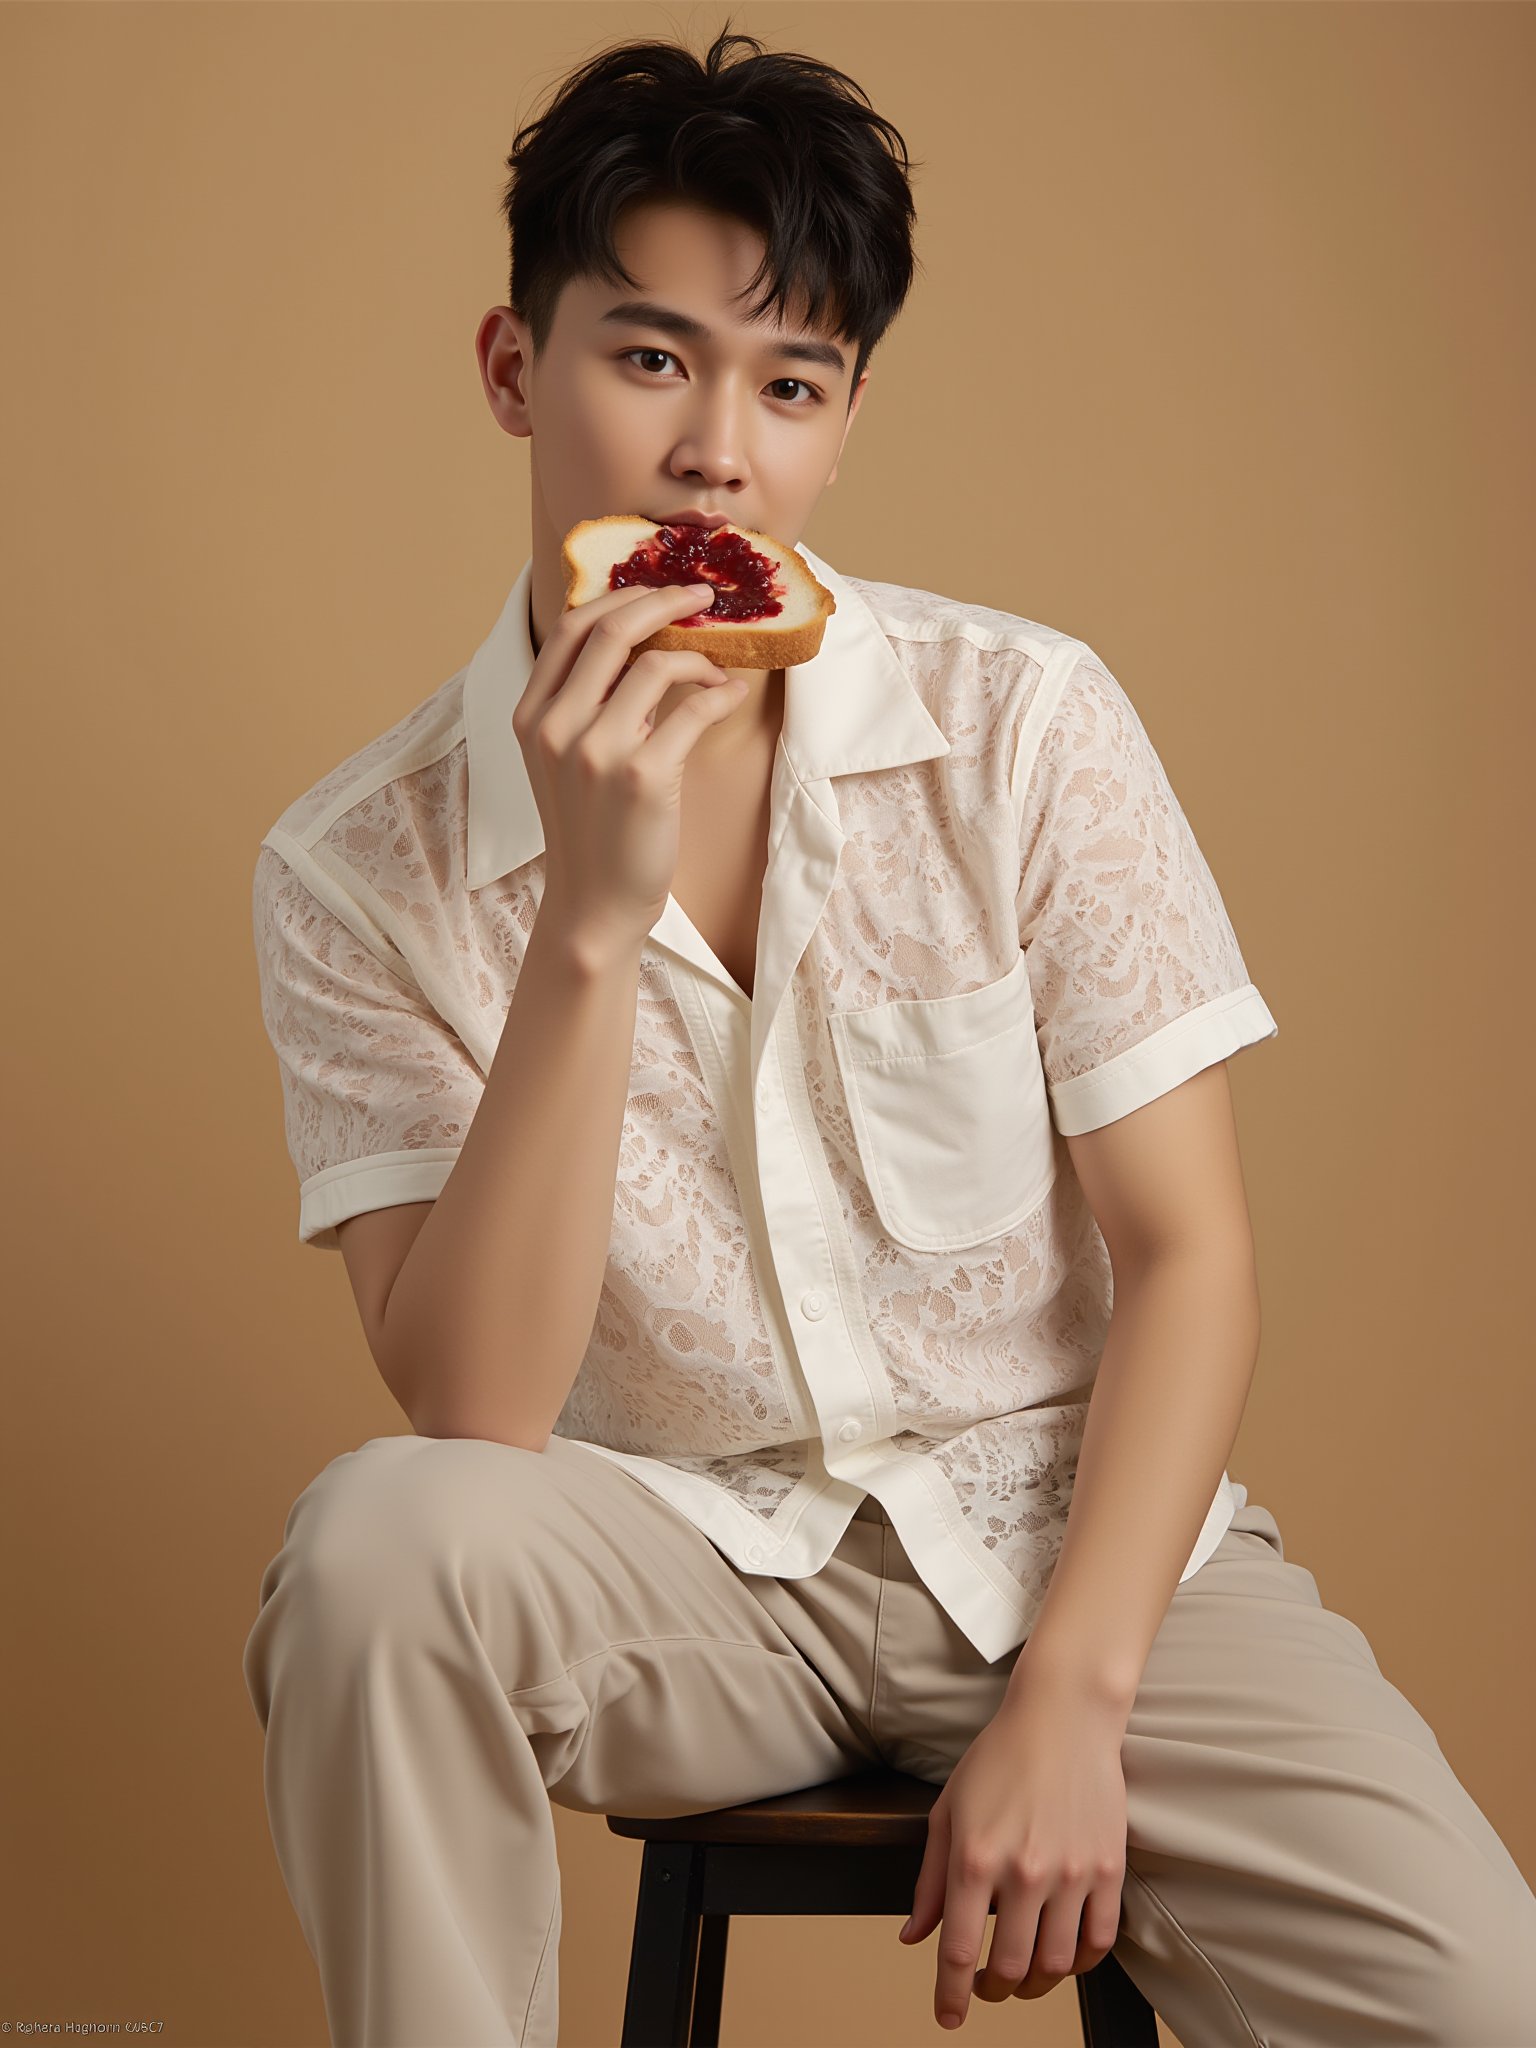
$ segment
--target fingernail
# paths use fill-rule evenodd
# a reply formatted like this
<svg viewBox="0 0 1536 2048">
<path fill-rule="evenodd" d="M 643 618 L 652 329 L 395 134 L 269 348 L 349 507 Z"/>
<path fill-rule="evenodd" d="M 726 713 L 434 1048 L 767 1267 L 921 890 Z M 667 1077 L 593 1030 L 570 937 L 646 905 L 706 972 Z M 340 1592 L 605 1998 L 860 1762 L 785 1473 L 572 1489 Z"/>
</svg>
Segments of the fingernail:
<svg viewBox="0 0 1536 2048">
<path fill-rule="evenodd" d="M 900 1930 L 900 1936 L 903 1938 L 909 1937 L 912 1932 L 915 1924 L 914 1918 L 910 1917 L 908 1919 Z"/>
<path fill-rule="evenodd" d="M 941 2015 L 940 2024 L 947 2029 L 954 2029 L 959 2027 L 961 2023 L 961 2016 L 957 2013 L 947 2012 Z"/>
</svg>

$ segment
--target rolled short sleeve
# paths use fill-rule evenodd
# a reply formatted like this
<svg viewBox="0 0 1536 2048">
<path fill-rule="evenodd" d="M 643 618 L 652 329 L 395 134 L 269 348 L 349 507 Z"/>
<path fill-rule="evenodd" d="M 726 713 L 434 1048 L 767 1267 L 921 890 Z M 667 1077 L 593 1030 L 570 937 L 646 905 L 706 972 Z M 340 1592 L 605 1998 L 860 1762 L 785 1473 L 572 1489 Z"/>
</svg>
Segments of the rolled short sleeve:
<svg viewBox="0 0 1536 2048">
<path fill-rule="evenodd" d="M 483 1080 L 461 1041 L 429 1004 L 403 968 L 387 966 L 268 844 L 258 852 L 253 885 L 253 920 L 263 1022 L 279 1060 L 287 1146 L 300 1183 L 299 1239 L 320 1249 L 338 1249 L 336 1224 L 365 1211 L 438 1196 L 455 1161 L 483 1090 Z"/>
<path fill-rule="evenodd" d="M 1063 1136 L 1076 1135 L 1120 1118 L 1250 1044 L 1277 1034 L 1278 1027 L 1252 981 L 1214 878 L 1136 709 L 1106 666 L 1085 648 L 1045 705 L 1035 741 L 1022 745 L 1013 776 L 1020 826 L 1019 941 L 1024 949 L 1053 1121 Z"/>
</svg>

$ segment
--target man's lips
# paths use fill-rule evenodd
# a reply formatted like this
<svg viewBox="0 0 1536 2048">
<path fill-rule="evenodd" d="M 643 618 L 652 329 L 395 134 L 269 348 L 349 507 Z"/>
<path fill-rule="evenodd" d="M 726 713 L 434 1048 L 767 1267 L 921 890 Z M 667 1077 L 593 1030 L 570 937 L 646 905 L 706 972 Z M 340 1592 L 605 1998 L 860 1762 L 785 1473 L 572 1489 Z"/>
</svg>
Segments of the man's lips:
<svg viewBox="0 0 1536 2048">
<path fill-rule="evenodd" d="M 696 509 L 691 508 L 663 517 L 647 514 L 658 525 L 696 525 L 712 531 L 730 523 L 729 515 L 721 512 L 706 513 Z"/>
</svg>

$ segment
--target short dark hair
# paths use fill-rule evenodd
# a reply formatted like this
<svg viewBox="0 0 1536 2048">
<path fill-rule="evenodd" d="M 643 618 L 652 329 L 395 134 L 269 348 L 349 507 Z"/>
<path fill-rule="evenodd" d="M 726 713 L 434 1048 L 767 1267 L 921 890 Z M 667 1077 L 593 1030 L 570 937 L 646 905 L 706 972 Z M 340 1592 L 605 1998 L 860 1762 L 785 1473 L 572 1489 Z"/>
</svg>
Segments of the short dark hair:
<svg viewBox="0 0 1536 2048">
<path fill-rule="evenodd" d="M 874 111 L 863 89 L 845 73 L 797 52 L 767 52 L 754 37 L 729 33 L 729 18 L 702 62 L 685 46 L 656 40 L 610 46 L 567 76 L 546 111 L 519 128 L 506 161 L 510 173 L 500 203 L 511 240 L 510 307 L 529 327 L 536 357 L 548 342 L 560 293 L 573 276 L 598 277 L 633 290 L 640 285 L 619 262 L 612 235 L 619 210 L 641 200 L 682 199 L 739 217 L 761 235 L 766 251 L 745 292 L 771 279 L 771 289 L 748 317 L 803 302 L 806 320 L 857 346 L 849 403 L 870 355 L 908 296 L 915 265 L 910 160 L 900 131 Z M 743 43 L 754 53 L 727 65 L 727 51 Z"/>
</svg>

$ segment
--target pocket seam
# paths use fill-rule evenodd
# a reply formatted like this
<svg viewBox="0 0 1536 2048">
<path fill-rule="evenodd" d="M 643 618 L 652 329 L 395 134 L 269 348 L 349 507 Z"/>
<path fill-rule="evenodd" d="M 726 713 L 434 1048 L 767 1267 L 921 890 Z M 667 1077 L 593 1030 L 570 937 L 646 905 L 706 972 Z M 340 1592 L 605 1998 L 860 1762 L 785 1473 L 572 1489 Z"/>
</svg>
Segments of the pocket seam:
<svg viewBox="0 0 1536 2048">
<path fill-rule="evenodd" d="M 880 1049 L 881 1033 L 902 1032 L 906 1021 L 923 1014 L 938 1019 L 959 1019 L 962 1033 L 971 1008 L 983 1009 L 1012 1000 L 1014 983 L 1023 983 L 1027 1004 L 1026 1016 L 1009 1018 L 992 1037 L 1029 1022 L 1033 1029 L 1035 1022 L 1023 949 L 1005 973 L 977 988 L 938 998 L 897 998 L 881 1004 L 827 1013 L 833 1032 L 847 1043 L 858 1065 L 867 1065 L 874 1061 L 906 1058 L 927 1059 L 987 1042 L 985 1038 L 963 1038 L 961 1044 L 908 1054 Z M 868 1058 L 857 1059 L 856 1050 L 861 1037 L 876 1049 Z"/>
<path fill-rule="evenodd" d="M 850 1063 L 860 1069 L 908 1064 L 930 1064 L 938 1060 L 951 1058 L 973 1051 L 998 1039 L 1023 1030 L 1027 1024 L 1033 1029 L 1032 1019 L 1022 1019 L 964 1044 L 928 1053 L 877 1053 L 865 1058 L 853 1057 Z"/>
</svg>

